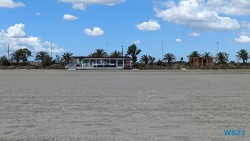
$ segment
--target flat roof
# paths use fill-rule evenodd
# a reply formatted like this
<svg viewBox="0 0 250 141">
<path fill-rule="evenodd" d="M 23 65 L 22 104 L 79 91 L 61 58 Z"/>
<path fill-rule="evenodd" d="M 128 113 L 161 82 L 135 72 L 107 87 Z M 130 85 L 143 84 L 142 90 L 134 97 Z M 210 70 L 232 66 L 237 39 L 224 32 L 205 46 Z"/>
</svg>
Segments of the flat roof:
<svg viewBox="0 0 250 141">
<path fill-rule="evenodd" d="M 87 59 L 131 59 L 131 57 L 96 57 L 82 56 L 74 56 L 71 58 L 78 59 L 76 58 Z"/>
</svg>

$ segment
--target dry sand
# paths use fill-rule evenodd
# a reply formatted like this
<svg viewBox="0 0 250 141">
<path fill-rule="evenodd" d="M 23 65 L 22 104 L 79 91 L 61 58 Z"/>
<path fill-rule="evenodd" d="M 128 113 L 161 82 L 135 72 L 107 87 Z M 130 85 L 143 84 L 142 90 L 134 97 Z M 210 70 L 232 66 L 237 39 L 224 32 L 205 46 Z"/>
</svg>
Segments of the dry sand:
<svg viewBox="0 0 250 141">
<path fill-rule="evenodd" d="M 51 141 L 55 140 L 70 141 L 174 141 L 250 141 L 249 131 L 250 125 L 250 72 L 221 71 L 193 72 L 174 72 L 118 71 L 105 72 L 99 71 L 95 72 L 91 71 L 53 71 L 33 70 L 25 71 L 19 70 L 9 71 L 0 71 L 0 141 Z M 247 134 L 245 137 L 227 137 L 223 134 L 225 129 L 239 129 L 246 130 Z"/>
</svg>

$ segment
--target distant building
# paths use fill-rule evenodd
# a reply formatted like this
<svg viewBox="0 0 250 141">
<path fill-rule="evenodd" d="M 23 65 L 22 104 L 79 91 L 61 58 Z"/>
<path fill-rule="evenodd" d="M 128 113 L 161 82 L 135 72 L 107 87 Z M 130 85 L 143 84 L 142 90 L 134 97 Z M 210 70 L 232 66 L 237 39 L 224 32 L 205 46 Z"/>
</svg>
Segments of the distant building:
<svg viewBox="0 0 250 141">
<path fill-rule="evenodd" d="M 213 58 L 211 57 L 190 57 L 190 67 L 196 68 L 207 67 L 212 67 L 213 65 Z"/>
<path fill-rule="evenodd" d="M 41 65 L 41 62 L 30 61 L 30 63 L 29 61 L 30 65 L 34 66 L 38 66 Z"/>
<path fill-rule="evenodd" d="M 71 60 L 68 67 L 70 69 L 82 70 L 87 69 L 131 69 L 131 58 L 129 57 L 120 57 L 114 58 L 110 57 L 96 58 L 85 56 L 73 56 Z"/>
</svg>

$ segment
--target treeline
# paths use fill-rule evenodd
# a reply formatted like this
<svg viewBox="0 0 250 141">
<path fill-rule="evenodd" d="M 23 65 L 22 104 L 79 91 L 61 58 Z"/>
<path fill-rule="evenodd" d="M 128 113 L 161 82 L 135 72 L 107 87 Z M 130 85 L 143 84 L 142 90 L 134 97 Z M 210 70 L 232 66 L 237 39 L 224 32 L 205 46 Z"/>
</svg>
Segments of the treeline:
<svg viewBox="0 0 250 141">
<path fill-rule="evenodd" d="M 214 68 L 246 68 L 250 66 L 247 62 L 250 57 L 248 51 L 244 49 L 239 50 L 236 54 L 237 59 L 242 62 L 229 61 L 229 54 L 224 52 L 219 52 L 214 56 L 209 52 L 199 53 L 198 51 L 194 51 L 190 53 L 187 57 L 188 61 L 184 62 L 184 56 L 179 59 L 177 59 L 175 55 L 171 53 L 166 53 L 163 57 L 162 59 L 155 60 L 157 59 L 153 56 L 147 54 L 141 55 L 140 59 L 138 59 L 138 55 L 142 52 L 142 50 L 137 48 L 138 47 L 134 44 L 130 46 L 129 46 L 127 51 L 125 55 L 124 56 L 122 52 L 116 51 L 112 52 L 110 55 L 102 49 L 96 49 L 96 52 L 90 54 L 89 56 L 91 57 L 95 57 L 99 58 L 104 57 L 131 57 L 132 59 L 133 68 L 146 69 L 170 69 L 183 67 L 186 68 L 190 68 L 190 58 L 193 57 L 209 57 L 213 58 Z"/>
<path fill-rule="evenodd" d="M 214 66 L 221 68 L 227 68 L 230 66 L 236 66 L 240 68 L 244 68 L 246 66 L 250 66 L 248 63 L 248 59 L 250 58 L 248 51 L 244 49 L 239 50 L 236 54 L 237 59 L 242 62 L 229 61 L 229 54 L 224 52 L 218 52 L 214 57 L 210 52 L 206 52 L 201 54 L 197 51 L 192 51 L 187 57 L 189 61 L 185 62 L 183 57 L 177 59 L 175 55 L 171 53 L 166 53 L 162 59 L 156 60 L 156 58 L 150 55 L 144 54 L 146 55 L 142 55 L 138 62 L 138 55 L 143 51 L 137 48 L 136 44 L 129 46 L 125 54 L 121 51 L 116 50 L 109 54 L 103 49 L 96 49 L 96 51 L 90 54 L 89 53 L 89 57 L 94 57 L 98 58 L 107 57 L 115 57 L 113 58 L 122 57 L 131 57 L 133 66 L 133 68 L 145 69 L 170 68 L 178 68 L 182 67 L 189 68 L 190 63 L 189 60 L 192 57 L 210 57 L 214 58 Z M 35 58 L 35 62 L 39 62 L 39 66 L 43 68 L 65 68 L 66 65 L 68 65 L 73 56 L 73 54 L 69 52 L 65 52 L 64 54 L 60 56 L 56 55 L 54 59 L 50 56 L 48 52 L 44 51 L 36 52 Z M 19 49 L 15 51 L 11 54 L 9 59 L 5 56 L 0 57 L 0 66 L 26 66 L 33 65 L 28 60 L 29 57 L 33 57 L 31 51 L 25 48 L 23 49 Z"/>
<path fill-rule="evenodd" d="M 240 62 L 230 61 L 229 58 L 229 54 L 224 52 L 218 52 L 214 57 L 210 52 L 206 52 L 202 54 L 201 55 L 198 51 L 194 51 L 192 52 L 187 56 L 188 60 L 187 62 L 183 62 L 184 58 L 182 57 L 178 60 L 174 54 L 170 53 L 165 54 L 162 60 L 159 59 L 159 60 L 155 62 L 155 58 L 149 55 L 142 55 L 140 61 L 135 65 L 140 69 L 144 69 L 161 68 L 170 68 L 170 69 L 183 67 L 186 68 L 190 68 L 190 58 L 195 57 L 200 57 L 209 58 L 207 57 L 213 58 L 213 60 L 214 65 L 212 68 L 216 69 L 219 68 L 239 69 L 244 68 L 248 69 L 250 68 L 250 64 L 248 62 L 248 58 L 249 60 L 250 56 L 247 50 L 245 49 L 241 49 L 236 53 L 236 57 Z"/>
<path fill-rule="evenodd" d="M 35 63 L 27 60 L 30 59 L 28 58 L 33 57 L 33 56 L 30 50 L 26 48 L 22 48 L 24 49 L 19 49 L 10 54 L 10 58 L 8 58 L 5 56 L 0 57 L 0 66 L 11 66 L 15 68 L 26 66 L 26 68 L 33 66 L 37 66 L 31 68 L 46 68 L 51 67 L 63 69 L 66 64 L 68 64 L 71 59 L 73 55 L 73 54 L 69 52 L 65 52 L 62 56 L 56 55 L 55 59 L 51 56 L 50 56 L 48 52 L 44 51 L 37 52 L 35 56 L 35 61 L 38 63 L 35 65 L 31 63 Z"/>
</svg>

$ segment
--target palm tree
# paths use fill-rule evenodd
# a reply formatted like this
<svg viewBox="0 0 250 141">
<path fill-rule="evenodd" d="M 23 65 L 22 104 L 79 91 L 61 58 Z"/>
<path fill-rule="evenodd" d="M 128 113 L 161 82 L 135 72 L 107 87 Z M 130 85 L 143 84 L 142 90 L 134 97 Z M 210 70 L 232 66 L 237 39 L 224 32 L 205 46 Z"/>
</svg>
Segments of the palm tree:
<svg viewBox="0 0 250 141">
<path fill-rule="evenodd" d="M 238 59 L 243 61 L 243 64 L 247 63 L 248 58 L 249 60 L 249 55 L 246 49 L 242 49 L 238 51 L 236 56 Z"/>
<path fill-rule="evenodd" d="M 170 53 L 166 53 L 168 54 L 165 54 L 163 60 L 166 60 L 167 61 L 169 66 L 172 65 L 170 64 L 176 60 L 176 59 L 175 55 Z"/>
<path fill-rule="evenodd" d="M 152 66 L 155 61 L 155 58 L 153 56 L 149 55 L 148 58 L 150 66 L 151 64 Z"/>
<path fill-rule="evenodd" d="M 31 51 L 29 49 L 25 48 L 17 50 L 12 53 L 12 60 L 16 61 L 16 62 L 18 65 L 21 60 L 24 65 L 28 60 L 28 56 L 29 57 L 33 56 L 31 55 Z"/>
<path fill-rule="evenodd" d="M 137 55 L 141 53 L 139 52 L 143 51 L 141 49 L 137 49 L 137 46 L 135 44 L 131 45 L 129 48 L 128 46 L 128 50 L 126 55 L 127 55 L 132 57 L 132 61 L 134 65 L 135 64 L 137 60 Z"/>
<path fill-rule="evenodd" d="M 224 52 L 220 52 L 216 55 L 217 57 L 216 56 L 217 60 L 218 63 L 226 64 L 228 61 L 229 54 L 228 54 Z"/>
<path fill-rule="evenodd" d="M 62 60 L 64 61 L 64 64 L 69 64 L 69 63 L 72 58 L 73 54 L 69 52 L 65 52 L 62 56 Z"/>
<path fill-rule="evenodd" d="M 116 50 L 115 51 L 111 53 L 110 57 L 116 58 L 121 57 L 122 57 L 122 53 Z"/>
<path fill-rule="evenodd" d="M 6 56 L 2 56 L 1 58 L 0 56 L 0 67 L 1 65 L 6 66 L 10 65 L 10 63 L 7 57 Z"/>
<path fill-rule="evenodd" d="M 96 49 L 96 52 L 93 53 L 88 56 L 98 58 L 107 57 L 108 56 L 107 52 L 104 51 L 106 50 L 100 49 Z"/>
<path fill-rule="evenodd" d="M 35 59 L 36 60 L 41 61 L 42 66 L 46 67 L 47 66 L 51 65 L 52 61 L 52 57 L 49 56 L 48 52 L 42 51 L 41 51 L 37 53 Z"/>
<path fill-rule="evenodd" d="M 48 56 L 48 53 L 44 51 L 41 51 L 37 53 L 35 59 L 36 60 L 40 61 L 39 60 L 41 61 L 45 56 Z"/>
<path fill-rule="evenodd" d="M 19 51 L 18 50 L 14 51 L 11 55 L 11 60 L 16 62 L 18 65 L 21 59 L 21 55 Z"/>
<path fill-rule="evenodd" d="M 141 55 L 141 60 L 140 60 L 143 64 L 148 65 L 149 59 L 148 55 L 143 55 L 142 57 Z"/>
<path fill-rule="evenodd" d="M 202 56 L 206 58 L 212 57 L 210 52 L 205 52 Z"/>
<path fill-rule="evenodd" d="M 200 53 L 199 55 L 198 51 L 195 51 L 191 52 L 192 53 L 188 56 L 191 57 L 200 57 Z"/>
</svg>

